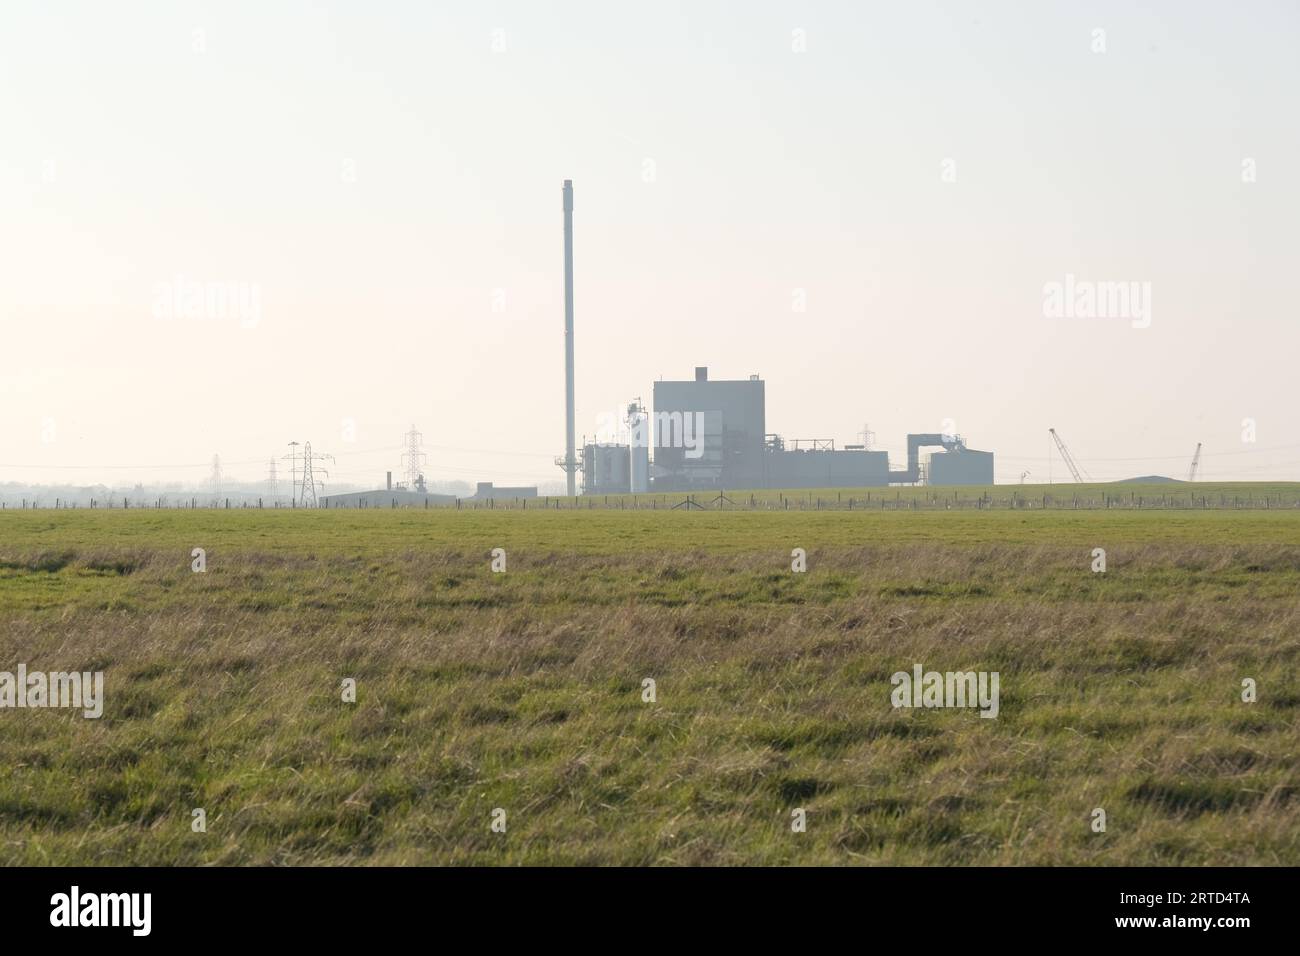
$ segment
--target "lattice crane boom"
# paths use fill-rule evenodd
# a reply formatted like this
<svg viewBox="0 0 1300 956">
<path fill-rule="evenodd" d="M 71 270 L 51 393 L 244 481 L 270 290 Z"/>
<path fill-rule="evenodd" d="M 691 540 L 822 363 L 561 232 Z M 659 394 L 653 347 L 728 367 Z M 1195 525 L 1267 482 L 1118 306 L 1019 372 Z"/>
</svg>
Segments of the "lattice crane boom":
<svg viewBox="0 0 1300 956">
<path fill-rule="evenodd" d="M 1055 443 L 1067 467 L 1076 483 L 1083 483 L 1084 480 L 1080 473 L 1080 471 L 1068 449 L 1057 434 L 1054 428 L 1049 428 L 1049 432 Z"/>
</svg>

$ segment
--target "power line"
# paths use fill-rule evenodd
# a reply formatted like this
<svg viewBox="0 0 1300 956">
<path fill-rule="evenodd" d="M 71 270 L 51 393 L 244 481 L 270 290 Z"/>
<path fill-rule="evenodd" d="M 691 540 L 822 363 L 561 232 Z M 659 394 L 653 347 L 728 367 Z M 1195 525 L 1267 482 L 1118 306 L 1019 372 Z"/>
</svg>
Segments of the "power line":
<svg viewBox="0 0 1300 956">
<path fill-rule="evenodd" d="M 296 501 L 297 497 L 297 470 L 296 465 L 298 456 L 297 449 L 300 444 L 296 441 L 292 441 L 288 443 L 291 450 L 289 454 L 281 457 L 290 459 L 291 465 L 291 502 Z"/>
<path fill-rule="evenodd" d="M 0 463 L 2 468 L 27 469 L 92 470 L 141 470 L 210 468 L 212 463 L 210 459 L 200 463 L 140 464 L 80 464 Z M 393 445 L 346 452 L 342 455 L 351 456 L 389 452 L 404 448 L 404 445 Z M 226 461 L 226 465 L 244 465 L 261 464 L 265 459 L 258 458 L 233 461 Z M 548 454 L 539 457 L 550 457 Z"/>
<path fill-rule="evenodd" d="M 1291 444 L 1257 448 L 1243 449 L 1235 451 L 1202 453 L 1202 458 L 1232 456 L 1247 454 L 1255 454 L 1300 448 L 1300 444 Z M 1089 457 L 1087 461 L 1096 462 L 1155 461 L 1168 460 L 1186 460 L 1186 454 L 1178 455 L 1161 455 L 1126 457 Z M 1048 461 L 1048 457 L 1016 456 L 997 453 L 999 459 L 1011 461 Z"/>
</svg>

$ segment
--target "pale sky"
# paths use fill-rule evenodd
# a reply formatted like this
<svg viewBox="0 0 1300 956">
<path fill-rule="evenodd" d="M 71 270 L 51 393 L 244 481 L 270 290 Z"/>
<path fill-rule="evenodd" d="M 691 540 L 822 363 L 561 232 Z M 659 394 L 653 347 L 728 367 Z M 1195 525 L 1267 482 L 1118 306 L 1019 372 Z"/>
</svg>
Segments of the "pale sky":
<svg viewBox="0 0 1300 956">
<path fill-rule="evenodd" d="M 1184 473 L 1199 440 L 1204 480 L 1300 479 L 1297 391 L 1300 176 L 1300 9 L 1292 2 L 1011 3 L 863 2 L 76 2 L 6 0 L 0 7 L 0 481 L 203 481 L 214 453 L 231 479 L 257 480 L 294 439 L 336 456 L 335 481 L 380 485 L 412 423 L 423 432 L 430 478 L 558 483 L 564 431 L 561 181 L 574 180 L 578 434 L 594 434 L 599 415 L 705 364 L 714 378 L 765 378 L 769 432 L 854 443 L 866 422 L 900 468 L 906 433 L 942 431 L 948 419 L 973 447 L 996 452 L 998 481 L 1045 480 L 1051 425 L 1096 479 Z M 1075 280 L 1150 283 L 1150 320 L 1045 317 L 1044 284 Z M 159 294 L 180 276 L 195 284 L 234 283 L 261 304 L 257 317 L 159 315 Z"/>
</svg>

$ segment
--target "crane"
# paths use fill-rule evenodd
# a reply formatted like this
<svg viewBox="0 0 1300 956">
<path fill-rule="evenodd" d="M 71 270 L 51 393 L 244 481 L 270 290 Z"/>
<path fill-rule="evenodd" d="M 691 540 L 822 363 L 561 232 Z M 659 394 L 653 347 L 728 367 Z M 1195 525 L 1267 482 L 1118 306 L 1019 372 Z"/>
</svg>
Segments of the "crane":
<svg viewBox="0 0 1300 956">
<path fill-rule="evenodd" d="M 1049 428 L 1049 432 L 1059 450 L 1062 457 L 1073 478 L 1076 483 L 1083 483 L 1084 480 L 1080 473 L 1080 470 L 1067 448 L 1056 432 L 1054 428 Z"/>
<path fill-rule="evenodd" d="M 1196 475 L 1198 470 L 1202 447 L 1202 443 L 1198 442 L 1193 458 L 1192 458 L 1187 480 L 1189 482 L 1195 481 Z"/>
</svg>

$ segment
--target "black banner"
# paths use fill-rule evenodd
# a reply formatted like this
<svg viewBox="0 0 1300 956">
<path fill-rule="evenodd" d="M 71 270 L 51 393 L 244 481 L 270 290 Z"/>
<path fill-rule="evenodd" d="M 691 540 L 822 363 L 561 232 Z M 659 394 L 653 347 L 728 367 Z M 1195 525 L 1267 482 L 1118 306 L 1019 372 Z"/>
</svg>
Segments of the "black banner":
<svg viewBox="0 0 1300 956">
<path fill-rule="evenodd" d="M 1008 932 L 1050 925 L 1065 938 L 1132 937 L 1147 941 L 1203 939 L 1228 945 L 1259 932 L 1279 933 L 1295 921 L 1283 911 L 1295 873 L 1285 869 L 605 869 L 148 869 L 1 869 L 7 940 L 76 936 L 79 944 L 96 939 L 131 944 L 284 940 L 335 946 L 428 929 L 444 933 L 481 932 L 483 942 L 515 938 L 531 944 L 589 933 L 598 927 L 635 937 L 676 938 L 687 924 L 762 942 L 776 934 L 841 930 L 873 939 L 917 939 L 939 931 L 969 929 L 971 944 L 989 931 Z"/>
</svg>

